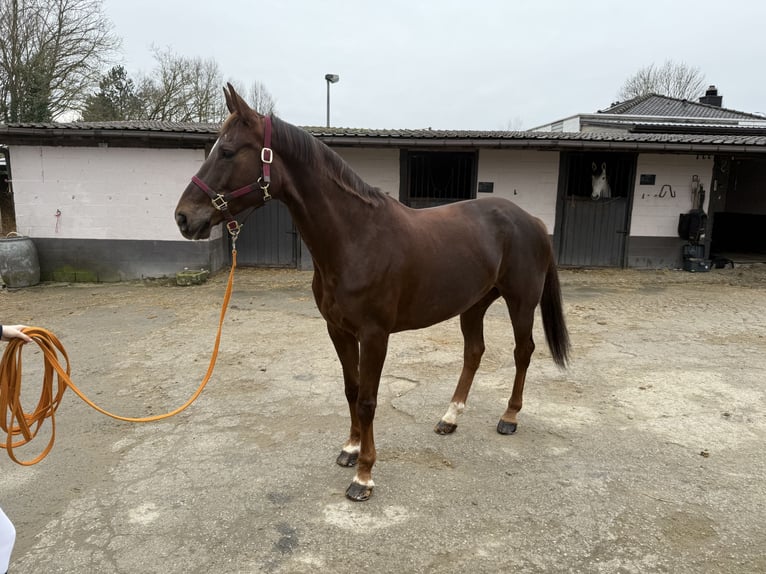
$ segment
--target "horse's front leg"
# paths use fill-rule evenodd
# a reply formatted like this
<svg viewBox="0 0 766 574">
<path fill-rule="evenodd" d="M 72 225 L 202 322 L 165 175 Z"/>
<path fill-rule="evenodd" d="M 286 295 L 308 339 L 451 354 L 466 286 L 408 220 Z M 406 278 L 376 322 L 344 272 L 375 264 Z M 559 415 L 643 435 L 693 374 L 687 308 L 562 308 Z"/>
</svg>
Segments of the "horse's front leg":
<svg viewBox="0 0 766 574">
<path fill-rule="evenodd" d="M 373 423 L 377 402 L 377 396 L 382 368 L 386 357 L 389 334 L 382 332 L 375 332 L 363 336 L 360 345 L 360 382 L 356 405 L 356 411 L 359 423 L 360 435 L 360 450 L 356 475 L 345 493 L 348 498 L 355 501 L 365 501 L 371 496 L 374 485 L 372 477 L 372 471 L 376 458 L 376 452 L 373 433 Z"/>
<path fill-rule="evenodd" d="M 328 331 L 342 366 L 345 390 L 345 394 L 349 405 L 351 424 L 349 437 L 336 460 L 337 464 L 348 467 L 354 466 L 357 462 L 360 449 L 360 430 L 359 419 L 357 415 L 357 400 L 359 389 L 359 343 L 353 335 L 328 323 Z"/>
</svg>

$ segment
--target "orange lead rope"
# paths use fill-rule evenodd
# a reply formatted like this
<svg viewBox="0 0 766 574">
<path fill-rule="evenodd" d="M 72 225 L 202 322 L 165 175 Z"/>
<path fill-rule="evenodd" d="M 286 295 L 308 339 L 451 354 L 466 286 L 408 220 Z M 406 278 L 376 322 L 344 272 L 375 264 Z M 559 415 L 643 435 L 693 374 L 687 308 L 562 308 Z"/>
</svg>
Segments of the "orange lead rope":
<svg viewBox="0 0 766 574">
<path fill-rule="evenodd" d="M 54 334 L 44 328 L 32 327 L 23 330 L 42 349 L 44 356 L 44 370 L 43 385 L 39 401 L 33 413 L 24 413 L 20 400 L 21 390 L 22 356 L 23 341 L 17 338 L 10 340 L 0 362 L 0 429 L 6 433 L 6 441 L 0 446 L 6 449 L 10 458 L 19 465 L 30 466 L 42 461 L 52 449 L 55 439 L 55 413 L 60 404 L 65 390 L 68 386 L 87 404 L 101 413 L 118 420 L 130 422 L 150 422 L 165 419 L 182 412 L 198 398 L 211 377 L 217 359 L 223 324 L 232 291 L 234 271 L 236 267 L 236 249 L 232 249 L 232 263 L 223 302 L 213 351 L 207 371 L 199 387 L 186 403 L 171 412 L 155 416 L 134 418 L 115 415 L 96 405 L 71 381 L 69 359 L 64 347 Z M 47 417 L 51 419 L 51 436 L 47 446 L 36 458 L 28 461 L 19 461 L 12 449 L 29 443 L 37 434 Z M 58 352 L 63 357 L 66 367 L 62 367 Z M 54 389 L 54 371 L 57 375 Z M 13 441 L 20 434 L 22 439 Z"/>
</svg>

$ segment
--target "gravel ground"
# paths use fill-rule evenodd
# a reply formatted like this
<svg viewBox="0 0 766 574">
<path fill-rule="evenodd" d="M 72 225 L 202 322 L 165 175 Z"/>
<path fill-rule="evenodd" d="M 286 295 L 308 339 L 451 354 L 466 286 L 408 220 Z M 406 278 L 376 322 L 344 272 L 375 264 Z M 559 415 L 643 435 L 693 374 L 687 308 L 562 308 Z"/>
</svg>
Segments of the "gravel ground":
<svg viewBox="0 0 766 574">
<path fill-rule="evenodd" d="M 68 392 L 58 413 L 56 447 L 42 463 L 26 469 L 0 457 L 0 504 L 18 528 L 11 573 L 352 572 L 590 572 L 619 573 L 766 572 L 765 406 L 763 381 L 766 359 L 766 265 L 751 265 L 699 274 L 676 271 L 566 270 L 561 272 L 567 318 L 573 343 L 573 365 L 565 372 L 552 365 L 537 318 L 538 349 L 532 360 L 517 435 L 500 437 L 494 428 L 509 396 L 514 371 L 510 325 L 503 304 L 493 304 L 486 317 L 487 352 L 456 434 L 441 437 L 431 430 L 446 409 L 461 366 L 462 344 L 457 319 L 420 331 L 393 335 L 381 385 L 375 432 L 379 457 L 374 473 L 377 486 L 370 502 L 353 504 L 343 497 L 354 471 L 333 464 L 349 426 L 339 364 L 310 293 L 310 272 L 238 269 L 215 374 L 201 398 L 183 413 L 164 422 L 145 424 L 120 423 L 92 411 Z M 47 327 L 60 337 L 70 355 L 74 382 L 100 405 L 124 415 L 139 416 L 170 411 L 189 397 L 205 374 L 227 276 L 221 273 L 199 287 L 178 287 L 162 281 L 109 284 L 45 284 L 17 291 L 0 291 L 1 320 Z M 24 350 L 25 402 L 34 403 L 39 395 L 41 353 L 29 345 Z M 40 437 L 19 453 L 31 458 L 46 442 Z"/>
</svg>

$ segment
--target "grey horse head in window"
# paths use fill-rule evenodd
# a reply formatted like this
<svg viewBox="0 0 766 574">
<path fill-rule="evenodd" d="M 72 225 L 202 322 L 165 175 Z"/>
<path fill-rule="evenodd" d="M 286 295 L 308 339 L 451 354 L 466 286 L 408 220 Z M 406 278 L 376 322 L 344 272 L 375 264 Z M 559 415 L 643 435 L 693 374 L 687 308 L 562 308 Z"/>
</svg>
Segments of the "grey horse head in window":
<svg viewBox="0 0 766 574">
<path fill-rule="evenodd" d="M 600 173 L 596 163 L 592 162 L 592 192 L 591 196 L 592 200 L 607 199 L 611 197 L 611 189 L 608 181 L 605 162 L 602 163 Z"/>
</svg>

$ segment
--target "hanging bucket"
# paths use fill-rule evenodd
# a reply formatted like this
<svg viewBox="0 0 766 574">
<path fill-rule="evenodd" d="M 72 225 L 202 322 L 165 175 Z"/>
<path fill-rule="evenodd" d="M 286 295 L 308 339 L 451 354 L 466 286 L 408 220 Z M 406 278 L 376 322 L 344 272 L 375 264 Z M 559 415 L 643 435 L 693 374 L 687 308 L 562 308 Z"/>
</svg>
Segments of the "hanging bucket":
<svg viewBox="0 0 766 574">
<path fill-rule="evenodd" d="M 8 237 L 0 238 L 0 277 L 5 285 L 10 288 L 26 287 L 38 284 L 40 280 L 40 269 L 38 256 L 36 248 L 31 238 L 12 233 Z"/>
</svg>

